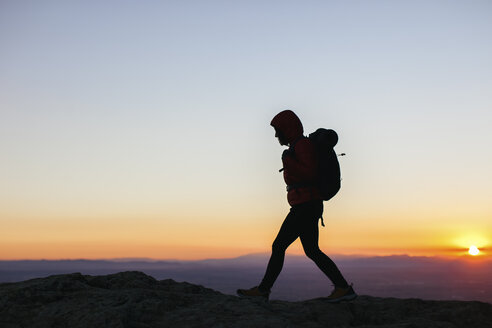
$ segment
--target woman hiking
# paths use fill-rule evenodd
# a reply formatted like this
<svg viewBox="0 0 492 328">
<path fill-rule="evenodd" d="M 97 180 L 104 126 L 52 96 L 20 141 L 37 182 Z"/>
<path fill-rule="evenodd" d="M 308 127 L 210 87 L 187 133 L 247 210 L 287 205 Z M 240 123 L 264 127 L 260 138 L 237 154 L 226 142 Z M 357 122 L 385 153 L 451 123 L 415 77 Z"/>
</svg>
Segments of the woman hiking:
<svg viewBox="0 0 492 328">
<path fill-rule="evenodd" d="M 275 116 L 271 122 L 275 130 L 275 134 L 280 144 L 290 146 L 282 153 L 283 173 L 288 192 L 287 198 L 291 208 L 282 225 L 272 246 L 272 253 L 264 277 L 259 285 L 250 289 L 238 289 L 237 294 L 242 297 L 261 298 L 268 299 L 272 287 L 282 269 L 286 250 L 299 236 L 305 253 L 333 283 L 335 287 L 332 293 L 325 299 L 329 302 L 335 302 L 346 301 L 355 299 L 357 295 L 345 279 L 333 261 L 319 249 L 318 240 L 319 235 L 318 222 L 323 212 L 323 202 L 319 190 L 313 182 L 317 180 L 318 162 L 315 148 L 310 139 L 304 136 L 302 123 L 296 114 L 290 110 L 284 110 Z"/>
</svg>

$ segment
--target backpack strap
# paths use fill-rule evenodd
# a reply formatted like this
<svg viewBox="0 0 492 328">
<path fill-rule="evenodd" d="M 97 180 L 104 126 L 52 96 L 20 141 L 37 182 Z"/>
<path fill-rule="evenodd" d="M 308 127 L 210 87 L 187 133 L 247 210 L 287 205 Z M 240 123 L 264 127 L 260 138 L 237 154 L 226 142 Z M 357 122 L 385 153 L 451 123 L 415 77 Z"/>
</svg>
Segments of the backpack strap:
<svg viewBox="0 0 492 328">
<path fill-rule="evenodd" d="M 291 143 L 289 147 L 289 151 L 293 153 L 292 154 L 294 155 L 295 158 L 295 146 L 297 142 L 303 138 L 307 138 L 306 137 L 302 135 L 296 139 Z M 279 171 L 280 172 L 284 171 L 284 170 L 283 166 Z"/>
<path fill-rule="evenodd" d="M 290 144 L 289 149 L 294 155 L 295 153 L 295 146 L 297 143 L 299 141 L 304 138 L 308 138 L 303 135 L 302 135 L 296 139 Z"/>
<path fill-rule="evenodd" d="M 288 185 L 286 187 L 287 192 L 294 189 L 305 187 L 311 187 L 316 186 L 316 183 L 312 182 L 301 182 L 303 183 L 299 183 Z M 309 139 L 309 138 L 302 135 L 293 141 L 292 143 L 289 147 L 289 149 L 295 157 L 295 146 L 297 143 L 299 141 L 304 138 Z M 279 172 L 283 171 L 283 168 L 282 168 Z"/>
</svg>

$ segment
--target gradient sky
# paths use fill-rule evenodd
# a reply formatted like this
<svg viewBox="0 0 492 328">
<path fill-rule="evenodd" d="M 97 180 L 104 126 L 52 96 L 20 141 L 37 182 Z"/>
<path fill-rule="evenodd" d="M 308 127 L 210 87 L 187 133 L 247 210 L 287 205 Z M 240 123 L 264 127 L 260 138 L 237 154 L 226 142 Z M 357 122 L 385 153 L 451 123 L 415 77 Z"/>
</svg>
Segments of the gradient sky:
<svg viewBox="0 0 492 328">
<path fill-rule="evenodd" d="M 492 1 L 13 1 L 0 0 L 0 259 L 33 259 L 139 257 L 189 259 L 231 257 L 254 252 L 267 252 L 289 208 L 280 169 L 282 151 L 269 124 L 274 114 L 289 107 L 301 117 L 307 134 L 319 127 L 334 128 L 341 139 L 335 150 L 348 154 L 340 159 L 343 179 L 341 192 L 325 206 L 325 226 L 320 233 L 320 247 L 328 254 L 362 254 L 459 255 L 472 243 L 485 250 L 492 244 Z M 302 253 L 297 241 L 289 252 Z"/>
</svg>

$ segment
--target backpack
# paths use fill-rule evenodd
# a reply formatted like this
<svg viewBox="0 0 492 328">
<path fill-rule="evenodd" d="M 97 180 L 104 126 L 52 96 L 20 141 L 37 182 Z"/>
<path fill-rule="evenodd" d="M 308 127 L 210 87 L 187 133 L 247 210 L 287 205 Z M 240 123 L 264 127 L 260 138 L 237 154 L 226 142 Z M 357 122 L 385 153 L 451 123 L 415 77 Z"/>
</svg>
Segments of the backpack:
<svg viewBox="0 0 492 328">
<path fill-rule="evenodd" d="M 317 183 L 322 199 L 326 201 L 335 196 L 341 188 L 341 178 L 340 167 L 334 147 L 338 141 L 338 134 L 333 130 L 329 129 L 319 128 L 314 133 L 309 134 L 309 138 L 314 146 L 318 157 L 318 174 Z"/>
</svg>

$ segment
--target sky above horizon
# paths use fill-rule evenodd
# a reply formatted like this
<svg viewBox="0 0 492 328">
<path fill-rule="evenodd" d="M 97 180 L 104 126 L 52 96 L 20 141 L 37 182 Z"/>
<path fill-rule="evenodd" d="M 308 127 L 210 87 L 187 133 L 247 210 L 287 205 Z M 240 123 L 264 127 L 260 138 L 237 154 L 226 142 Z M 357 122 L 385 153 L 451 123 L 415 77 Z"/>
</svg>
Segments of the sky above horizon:
<svg viewBox="0 0 492 328">
<path fill-rule="evenodd" d="M 328 254 L 360 254 L 461 255 L 473 243 L 486 257 L 492 242 L 492 128 L 492 41 L 492 1 L 428 1 L 101 1 L 0 1 L 0 259 L 149 257 L 163 259 L 194 259 L 229 257 L 268 251 L 289 208 L 280 169 L 282 151 L 269 124 L 275 113 L 288 108 L 294 110 L 302 120 L 306 134 L 320 127 L 336 129 L 340 138 L 336 151 L 348 154 L 340 159 L 343 180 L 341 192 L 324 207 L 325 228 L 320 229 L 320 248 Z M 302 254 L 298 240 L 288 252 Z"/>
</svg>

